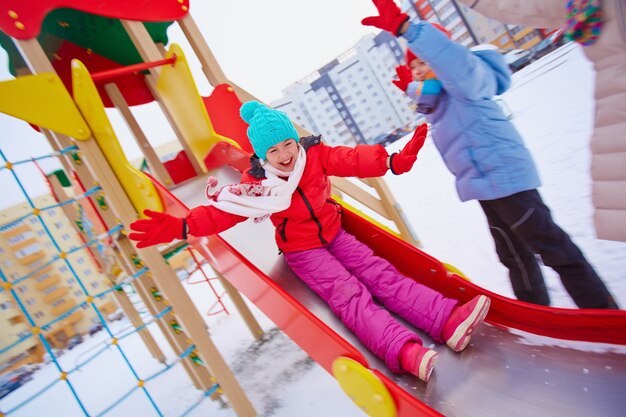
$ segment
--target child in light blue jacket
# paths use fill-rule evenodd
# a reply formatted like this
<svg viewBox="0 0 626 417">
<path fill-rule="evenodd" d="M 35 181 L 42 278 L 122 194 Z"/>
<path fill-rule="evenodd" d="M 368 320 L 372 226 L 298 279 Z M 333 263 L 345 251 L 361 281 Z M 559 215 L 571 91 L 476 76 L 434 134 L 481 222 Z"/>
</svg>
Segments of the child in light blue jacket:
<svg viewBox="0 0 626 417">
<path fill-rule="evenodd" d="M 510 71 L 500 54 L 493 50 L 472 51 L 452 41 L 439 29 L 424 21 L 415 24 L 410 22 L 408 15 L 402 13 L 393 0 L 373 0 L 380 15 L 364 18 L 362 24 L 377 27 L 408 40 L 408 47 L 415 57 L 408 65 L 411 69 L 414 81 L 407 84 L 406 91 L 417 103 L 420 98 L 413 93 L 431 70 L 443 86 L 435 105 L 426 116 L 431 125 L 432 138 L 447 167 L 455 177 L 457 193 L 462 201 L 478 200 L 488 220 L 499 258 L 508 269 L 515 295 L 519 300 L 549 306 L 550 300 L 535 254 L 540 254 L 544 264 L 553 268 L 560 276 L 566 290 L 580 308 L 617 308 L 615 301 L 600 278 L 568 235 L 555 223 L 537 190 L 540 180 L 534 162 L 520 135 L 493 98 L 507 90 L 511 83 Z"/>
</svg>

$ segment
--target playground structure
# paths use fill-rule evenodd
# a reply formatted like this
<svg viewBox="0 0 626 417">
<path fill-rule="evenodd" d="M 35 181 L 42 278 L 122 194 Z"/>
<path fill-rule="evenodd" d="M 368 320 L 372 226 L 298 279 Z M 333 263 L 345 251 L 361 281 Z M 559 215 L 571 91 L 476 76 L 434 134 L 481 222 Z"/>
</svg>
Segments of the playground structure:
<svg viewBox="0 0 626 417">
<path fill-rule="evenodd" d="M 96 6 L 75 0 L 38 0 L 26 5 L 11 0 L 0 13 L 0 26 L 16 79 L 0 83 L 0 111 L 37 126 L 60 155 L 65 172 L 84 193 L 83 184 L 98 184 L 103 200 L 90 195 L 99 230 L 113 240 L 110 258 L 98 260 L 109 267 L 107 274 L 115 287 L 123 275 L 133 286 L 154 318 L 167 316 L 177 325 L 158 324 L 197 388 L 215 400 L 223 394 L 240 417 L 257 414 L 208 335 L 202 320 L 163 256 L 181 249 L 181 243 L 165 248 L 148 248 L 137 251 L 121 232 L 146 208 L 180 214 L 199 204 L 208 172 L 232 183 L 246 166 L 250 150 L 238 111 L 241 102 L 255 98 L 225 77 L 190 15 L 188 0 L 142 2 L 141 7 L 115 0 Z M 342 387 L 369 416 L 441 415 L 435 399 L 449 394 L 442 391 L 408 390 L 406 380 L 386 373 L 378 360 L 366 352 L 320 304 L 319 300 L 298 282 L 275 254 L 270 254 L 272 232 L 263 230 L 253 248 L 242 236 L 251 236 L 246 224 L 224 234 L 206 239 L 189 238 L 188 243 L 211 265 L 256 339 L 263 333 L 238 292 L 243 293 L 318 363 L 335 375 Z M 461 302 L 485 291 L 447 270 L 442 263 L 415 248 L 416 241 L 381 179 L 364 181 L 381 197 L 376 198 L 347 180 L 333 179 L 333 186 L 396 224 L 397 233 L 383 229 L 362 214 L 347 207 L 343 226 L 408 275 Z M 626 345 L 626 313 L 556 309 L 532 306 L 489 293 L 493 300 L 489 323 L 555 338 Z M 172 161 L 161 162 L 128 107 L 155 99 L 169 121 L 183 149 Z M 105 111 L 105 106 L 119 108 L 144 154 L 150 174 L 139 171 L 128 162 Z M 203 72 L 214 90 L 208 98 L 199 95 L 182 49 L 174 43 L 168 46 L 164 30 L 174 21 L 179 24 L 202 65 Z M 605 358 L 617 373 L 597 385 L 602 387 L 626 374 L 622 356 Z M 146 328 L 134 308 L 121 294 L 117 299 L 137 330 Z M 154 357 L 163 357 L 148 331 L 139 331 Z M 51 185 L 60 201 L 69 198 L 51 176 Z M 507 332 L 494 330 L 492 336 L 515 346 Z M 4 289 L 18 298 L 9 281 L 2 275 Z M 32 332 L 47 344 L 35 322 L 31 320 Z M 562 376 L 571 376 L 567 366 L 561 367 Z M 461 359 L 448 358 L 453 369 Z M 90 304 L 94 296 L 86 291 L 86 302 Z M 502 415 L 498 409 L 481 415 Z M 616 405 L 610 397 L 608 409 Z M 582 401 L 582 413 L 589 403 Z M 457 382 L 454 386 L 467 389 Z"/>
</svg>

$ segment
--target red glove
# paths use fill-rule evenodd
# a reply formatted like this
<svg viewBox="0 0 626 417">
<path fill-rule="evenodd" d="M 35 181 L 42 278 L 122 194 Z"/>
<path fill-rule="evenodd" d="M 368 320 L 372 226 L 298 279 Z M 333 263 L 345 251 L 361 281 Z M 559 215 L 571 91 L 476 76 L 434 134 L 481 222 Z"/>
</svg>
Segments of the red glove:
<svg viewBox="0 0 626 417">
<path fill-rule="evenodd" d="M 394 175 L 399 175 L 407 172 L 411 169 L 417 158 L 417 154 L 422 147 L 424 145 L 428 130 L 427 124 L 424 123 L 417 127 L 412 138 L 399 153 L 392 154 L 390 158 L 390 169 Z"/>
<path fill-rule="evenodd" d="M 396 67 L 396 72 L 399 78 L 396 80 L 392 80 L 392 83 L 402 91 L 406 92 L 408 86 L 413 80 L 412 70 L 408 66 L 404 65 L 400 65 Z"/>
<path fill-rule="evenodd" d="M 400 10 L 393 0 L 372 0 L 378 10 L 379 16 L 372 16 L 362 19 L 361 24 L 368 26 L 373 26 L 392 33 L 396 36 L 399 36 L 399 31 L 403 23 L 409 20 L 409 16 Z"/>
<path fill-rule="evenodd" d="M 128 238 L 137 242 L 137 248 L 143 248 L 163 243 L 168 243 L 175 239 L 186 239 L 187 235 L 186 230 L 187 226 L 184 218 L 178 218 L 165 213 L 157 212 L 149 210 L 144 210 L 144 214 L 149 218 L 134 221 L 130 226 L 131 230 L 140 233 L 129 233 Z"/>
</svg>

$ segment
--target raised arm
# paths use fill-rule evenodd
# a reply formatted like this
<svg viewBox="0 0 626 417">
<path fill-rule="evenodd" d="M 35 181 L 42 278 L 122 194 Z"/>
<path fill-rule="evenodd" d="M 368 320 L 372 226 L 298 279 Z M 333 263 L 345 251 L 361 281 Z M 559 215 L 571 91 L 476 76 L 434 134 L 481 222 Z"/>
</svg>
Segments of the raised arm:
<svg viewBox="0 0 626 417">
<path fill-rule="evenodd" d="M 412 167 L 417 158 L 417 154 L 424 144 L 427 135 L 428 129 L 426 124 L 421 124 L 415 131 L 411 139 L 400 152 L 389 155 L 383 145 L 358 145 L 353 148 L 340 146 L 332 147 L 321 144 L 311 150 L 318 153 L 323 168 L 326 174 L 332 176 L 365 178 L 383 176 L 389 168 L 394 174 L 398 175 L 408 172 Z"/>
</svg>

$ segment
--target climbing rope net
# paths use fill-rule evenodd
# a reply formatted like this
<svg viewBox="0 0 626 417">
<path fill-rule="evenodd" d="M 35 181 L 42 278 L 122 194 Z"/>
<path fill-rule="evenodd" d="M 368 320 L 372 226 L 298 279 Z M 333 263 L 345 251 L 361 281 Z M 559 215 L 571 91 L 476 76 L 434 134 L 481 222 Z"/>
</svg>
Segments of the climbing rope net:
<svg viewBox="0 0 626 417">
<path fill-rule="evenodd" d="M 63 249 L 53 234 L 43 215 L 53 209 L 67 205 L 80 205 L 100 191 L 100 186 L 95 186 L 64 201 L 43 207 L 37 207 L 27 188 L 16 171 L 16 166 L 51 158 L 57 158 L 67 154 L 75 159 L 78 149 L 73 146 L 59 151 L 28 159 L 10 162 L 0 148 L 0 174 L 7 171 L 18 186 L 25 200 L 30 207 L 30 212 L 0 226 L 0 232 L 7 231 L 33 219 L 40 224 L 56 253 L 47 261 L 19 277 L 10 276 L 0 267 L 0 291 L 10 296 L 25 319 L 30 330 L 5 346 L 0 346 L 0 356 L 19 347 L 35 337 L 45 348 L 58 372 L 59 377 L 30 395 L 25 399 L 7 409 L 0 411 L 0 417 L 13 414 L 39 398 L 44 393 L 59 383 L 65 383 L 80 409 L 85 416 L 105 416 L 125 402 L 136 391 L 143 393 L 156 414 L 160 416 L 164 415 L 155 397 L 148 389 L 151 382 L 161 377 L 184 359 L 189 358 L 195 365 L 206 366 L 196 353 L 196 348 L 192 343 L 172 360 L 163 364 L 161 369 L 146 375 L 131 363 L 130 356 L 122 347 L 120 342 L 141 331 L 151 324 L 163 319 L 172 309 L 168 306 L 156 314 L 148 316 L 140 326 L 114 331 L 105 318 L 95 301 L 100 300 L 115 291 L 133 293 L 132 283 L 150 271 L 138 264 L 140 268 L 133 274 L 116 281 L 111 280 L 107 289 L 99 292 L 91 292 L 75 268 L 71 255 L 94 248 L 103 256 L 111 241 L 123 228 L 122 223 L 96 236 L 87 218 L 81 215 L 80 228 L 87 237 L 82 245 Z M 48 322 L 40 322 L 20 296 L 18 287 L 45 269 L 54 264 L 63 264 L 73 277 L 80 290 L 82 301 Z M 58 324 L 79 310 L 91 307 L 108 336 L 107 340 L 86 356 L 75 362 L 73 367 L 64 368 L 59 360 L 45 335 Z M 85 400 L 73 379 L 73 375 L 83 370 L 86 365 L 95 361 L 111 349 L 116 351 L 136 383 L 126 388 L 124 392 L 111 400 L 103 409 L 97 410 Z M 219 385 L 215 383 L 210 388 L 202 393 L 180 416 L 186 416 L 200 405 L 204 399 L 219 390 Z M 183 331 L 176 321 L 172 319 L 166 323 L 176 332 Z M 157 288 L 151 288 L 150 293 L 157 299 L 161 296 Z M 99 396 L 106 395 L 107 389 L 98 389 Z M 98 385 L 97 379 L 93 377 L 93 384 Z"/>
</svg>

